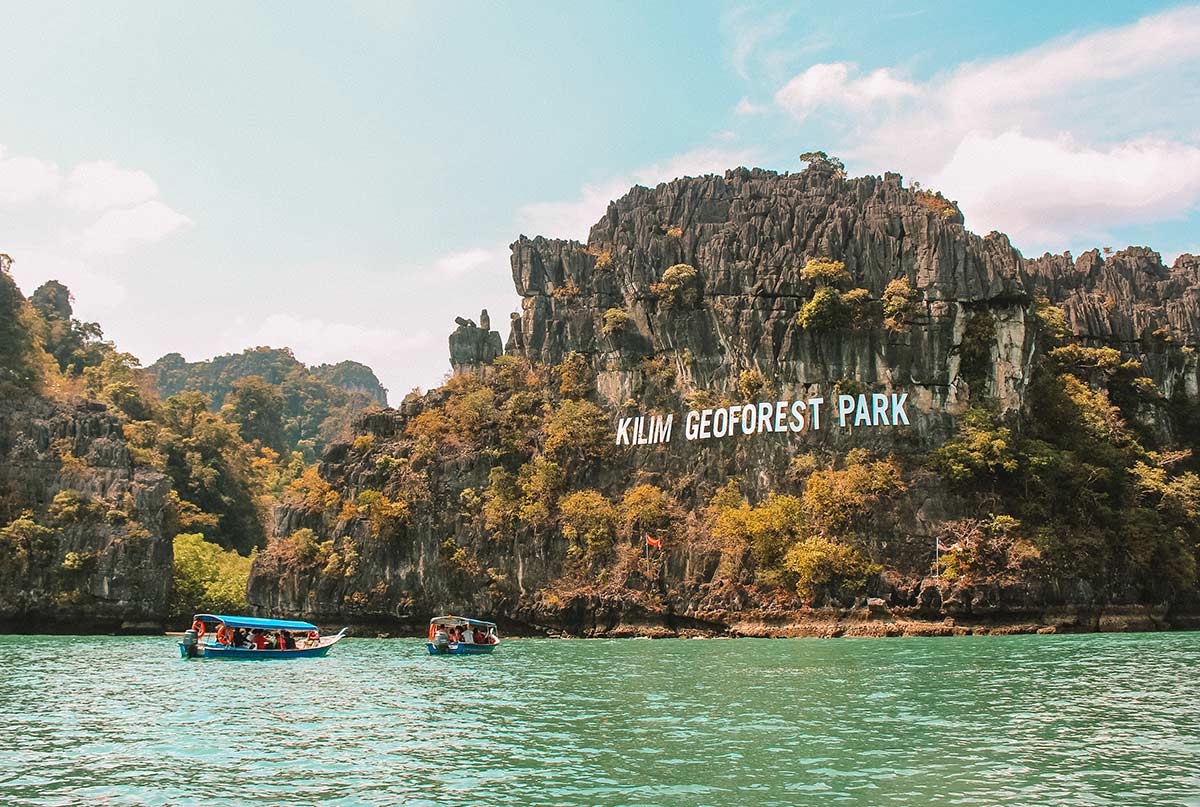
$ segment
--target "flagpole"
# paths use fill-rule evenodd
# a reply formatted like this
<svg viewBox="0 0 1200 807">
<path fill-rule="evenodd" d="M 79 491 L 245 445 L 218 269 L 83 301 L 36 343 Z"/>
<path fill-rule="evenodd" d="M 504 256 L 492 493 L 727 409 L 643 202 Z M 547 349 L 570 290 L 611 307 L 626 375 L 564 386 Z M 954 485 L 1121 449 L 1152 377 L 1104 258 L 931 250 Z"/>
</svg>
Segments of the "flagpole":
<svg viewBox="0 0 1200 807">
<path fill-rule="evenodd" d="M 935 536 L 935 578 L 940 579 L 940 542 L 939 538 Z"/>
</svg>

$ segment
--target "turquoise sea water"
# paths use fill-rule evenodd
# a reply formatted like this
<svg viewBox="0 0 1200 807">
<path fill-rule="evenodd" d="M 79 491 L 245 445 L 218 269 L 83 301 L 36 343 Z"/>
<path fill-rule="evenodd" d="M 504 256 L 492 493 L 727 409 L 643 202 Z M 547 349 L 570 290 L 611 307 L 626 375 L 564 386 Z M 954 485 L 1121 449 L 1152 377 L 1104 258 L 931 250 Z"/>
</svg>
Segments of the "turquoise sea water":
<svg viewBox="0 0 1200 807">
<path fill-rule="evenodd" d="M 51 805 L 281 804 L 382 805 L 1200 805 L 1200 634 L 1171 634 L 811 640 L 507 641 L 492 657 L 428 657 L 418 640 L 346 640 L 327 658 L 289 662 L 180 660 L 173 638 L 0 636 L 0 803 Z"/>
</svg>

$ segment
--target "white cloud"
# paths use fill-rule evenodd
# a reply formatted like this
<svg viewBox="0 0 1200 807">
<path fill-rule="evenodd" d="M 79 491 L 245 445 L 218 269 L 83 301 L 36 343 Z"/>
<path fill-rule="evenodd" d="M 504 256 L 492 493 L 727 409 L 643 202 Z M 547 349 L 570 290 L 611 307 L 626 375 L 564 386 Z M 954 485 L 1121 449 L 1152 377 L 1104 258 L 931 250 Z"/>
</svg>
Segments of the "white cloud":
<svg viewBox="0 0 1200 807">
<path fill-rule="evenodd" d="M 1145 17 L 1129 25 L 1058 39 L 1021 53 L 994 60 L 966 63 L 918 84 L 899 78 L 895 70 L 881 69 L 860 77 L 848 63 L 813 65 L 784 84 L 775 95 L 776 104 L 802 122 L 820 108 L 822 122 L 843 133 L 843 145 L 838 149 L 856 171 L 896 170 L 936 187 L 959 201 L 972 230 L 1004 230 L 1026 251 L 1062 250 L 1065 238 L 1098 237 L 1123 225 L 1183 216 L 1200 202 L 1194 133 L 1200 122 L 1200 105 L 1185 103 L 1200 79 L 1200 7 L 1192 6 Z"/>
<path fill-rule="evenodd" d="M 51 196 L 56 193 L 61 181 L 60 171 L 55 164 L 26 156 L 6 156 L 6 148 L 0 144 L 0 203 L 12 204 L 23 203 L 43 197 Z"/>
<path fill-rule="evenodd" d="M 823 106 L 843 106 L 855 111 L 864 111 L 877 104 L 891 102 L 920 94 L 918 88 L 913 84 L 898 78 L 887 68 L 878 69 L 861 78 L 852 78 L 851 74 L 856 72 L 856 67 L 849 63 L 815 64 L 780 88 L 775 95 L 776 104 L 801 121 Z"/>
<path fill-rule="evenodd" d="M 1112 223 L 1135 224 L 1177 217 L 1200 198 L 1200 148 L 1162 141 L 1142 140 L 1104 148 L 1081 146 L 1065 135 L 1041 140 L 1012 131 L 993 136 L 972 133 L 965 136 L 944 168 L 932 178 L 933 186 L 952 189 L 961 206 L 969 212 L 972 229 L 983 232 L 993 229 L 1019 233 L 1024 238 L 1039 244 L 1066 243 L 1068 239 L 1101 238 Z"/>
<path fill-rule="evenodd" d="M 477 247 L 447 254 L 436 260 L 433 267 L 439 273 L 453 277 L 459 277 L 481 268 L 490 263 L 502 262 L 507 263 L 508 248 L 498 249 L 486 249 Z"/>
<path fill-rule="evenodd" d="M 764 45 L 779 37 L 784 31 L 793 12 L 777 12 L 757 17 L 749 6 L 731 8 L 722 17 L 722 26 L 727 37 L 731 40 L 728 53 L 729 58 L 736 72 L 743 78 L 749 78 L 751 59 Z"/>
<path fill-rule="evenodd" d="M 123 169 L 112 161 L 95 161 L 78 164 L 68 175 L 63 193 L 63 201 L 70 206 L 83 210 L 98 211 L 116 207 L 130 207 L 155 198 L 160 193 L 156 182 L 143 171 Z"/>
<path fill-rule="evenodd" d="M 191 224 L 191 220 L 157 200 L 150 200 L 129 208 L 107 210 L 97 221 L 84 229 L 81 235 L 80 251 L 85 255 L 113 255 L 124 251 L 136 242 L 156 242 Z"/>
<path fill-rule="evenodd" d="M 735 114 L 742 116 L 753 116 L 763 114 L 769 110 L 765 105 L 756 104 L 747 97 L 742 97 L 734 107 Z"/>
<path fill-rule="evenodd" d="M 518 212 L 518 225 L 528 235 L 540 234 L 550 237 L 586 240 L 590 228 L 602 217 L 610 202 L 624 195 L 634 185 L 652 186 L 681 177 L 721 173 L 728 169 L 745 165 L 752 161 L 754 152 L 749 149 L 727 149 L 711 147 L 697 149 L 677 155 L 661 162 L 641 167 L 619 177 L 615 177 L 598 184 L 586 184 L 581 187 L 578 198 L 572 200 L 535 203 L 523 206 Z"/>
</svg>

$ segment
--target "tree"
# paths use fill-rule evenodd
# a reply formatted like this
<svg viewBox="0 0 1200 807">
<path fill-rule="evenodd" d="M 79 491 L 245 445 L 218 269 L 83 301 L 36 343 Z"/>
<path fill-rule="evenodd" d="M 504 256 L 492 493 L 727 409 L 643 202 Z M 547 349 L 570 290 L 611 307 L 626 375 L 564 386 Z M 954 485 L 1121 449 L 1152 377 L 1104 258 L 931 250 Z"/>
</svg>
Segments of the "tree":
<svg viewBox="0 0 1200 807">
<path fill-rule="evenodd" d="M 800 161 L 807 163 L 810 170 L 828 173 L 840 178 L 845 176 L 845 165 L 839 158 L 829 156 L 823 151 L 818 151 L 803 152 L 799 157 Z"/>
<path fill-rule="evenodd" d="M 571 543 L 572 549 L 590 559 L 595 559 L 612 547 L 618 518 L 616 509 L 609 500 L 596 490 L 589 489 L 574 492 L 560 499 L 559 505 L 562 533 Z"/>
<path fill-rule="evenodd" d="M 28 389 L 36 388 L 41 382 L 36 355 L 37 345 L 32 327 L 32 311 L 11 276 L 10 271 L 12 260 L 8 255 L 0 254 L 0 384 L 6 383 Z"/>
<path fill-rule="evenodd" d="M 284 398 L 278 385 L 268 383 L 260 376 L 251 375 L 235 381 L 231 391 L 221 409 L 221 414 L 226 421 L 237 425 L 242 438 L 246 442 L 258 441 L 262 445 L 280 452 L 287 450 L 283 428 Z"/>
<path fill-rule="evenodd" d="M 205 540 L 203 534 L 185 534 L 176 535 L 173 543 L 174 553 L 174 581 L 170 612 L 172 617 L 186 617 L 196 613 L 236 613 L 245 609 L 247 584 L 253 557 L 245 557 Z"/>
</svg>

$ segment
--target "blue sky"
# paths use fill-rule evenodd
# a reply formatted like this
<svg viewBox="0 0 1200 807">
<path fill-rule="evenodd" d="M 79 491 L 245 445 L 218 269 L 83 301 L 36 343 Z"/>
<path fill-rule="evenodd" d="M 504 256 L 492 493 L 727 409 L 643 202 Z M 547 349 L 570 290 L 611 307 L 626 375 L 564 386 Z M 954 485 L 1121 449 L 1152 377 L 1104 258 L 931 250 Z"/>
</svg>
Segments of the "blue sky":
<svg viewBox="0 0 1200 807">
<path fill-rule="evenodd" d="M 6 50 L 0 84 L 0 249 L 15 258 L 14 273 L 26 293 L 51 276 L 73 287 L 80 316 L 101 321 L 110 337 L 148 363 L 170 350 L 194 360 L 259 344 L 288 345 L 307 363 L 353 358 L 372 364 L 397 401 L 409 388 L 436 386 L 448 368 L 446 341 L 455 314 L 475 317 L 485 305 L 502 328 L 518 305 L 507 266 L 507 246 L 519 233 L 582 238 L 608 202 L 630 187 L 747 164 L 795 171 L 798 153 L 817 147 L 844 158 L 852 175 L 897 170 L 961 201 L 970 229 L 1007 231 L 1025 254 L 1146 243 L 1168 256 L 1200 249 L 1200 7 L 1166 4 L 1027 3 L 810 4 L 542 3 L 462 5 L 376 3 L 267 5 L 214 3 L 201 9 L 149 3 L 0 5 Z"/>
</svg>

